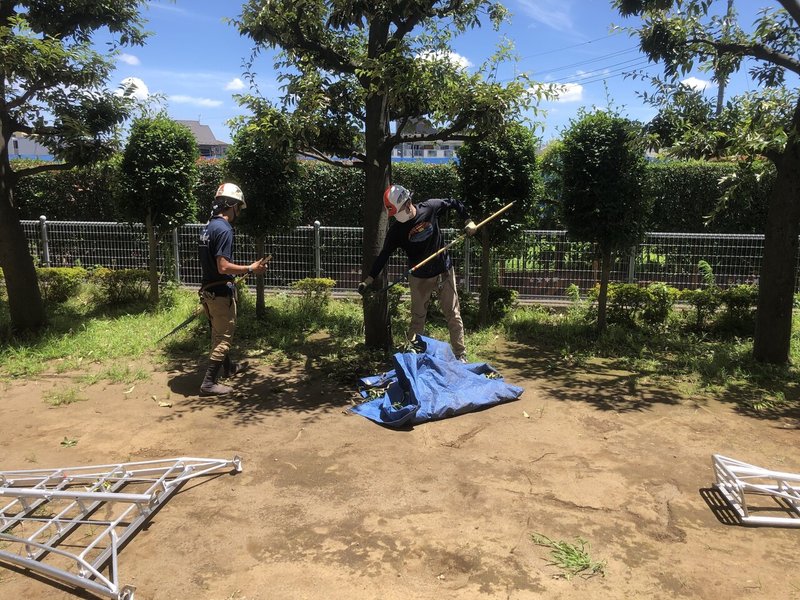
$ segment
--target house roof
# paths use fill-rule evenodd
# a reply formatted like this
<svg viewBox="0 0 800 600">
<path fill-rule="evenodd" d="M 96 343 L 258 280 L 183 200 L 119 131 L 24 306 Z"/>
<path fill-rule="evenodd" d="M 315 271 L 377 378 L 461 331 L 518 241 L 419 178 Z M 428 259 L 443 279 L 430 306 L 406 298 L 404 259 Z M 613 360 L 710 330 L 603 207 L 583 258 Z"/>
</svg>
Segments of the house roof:
<svg viewBox="0 0 800 600">
<path fill-rule="evenodd" d="M 228 144 L 217 139 L 208 125 L 204 125 L 195 120 L 176 120 L 176 122 L 189 128 L 196 139 L 198 145 L 219 146 L 227 146 Z"/>
</svg>

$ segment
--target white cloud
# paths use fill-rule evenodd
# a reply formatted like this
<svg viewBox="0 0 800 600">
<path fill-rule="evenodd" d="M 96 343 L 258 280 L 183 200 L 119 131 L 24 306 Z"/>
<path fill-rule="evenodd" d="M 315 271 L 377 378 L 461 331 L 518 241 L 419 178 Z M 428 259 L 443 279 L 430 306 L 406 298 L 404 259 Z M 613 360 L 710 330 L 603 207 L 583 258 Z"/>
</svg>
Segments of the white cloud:
<svg viewBox="0 0 800 600">
<path fill-rule="evenodd" d="M 583 94 L 583 86 L 576 83 L 566 83 L 562 84 L 555 84 L 557 88 L 557 95 L 556 102 L 576 102 L 582 100 Z"/>
<path fill-rule="evenodd" d="M 465 57 L 455 52 L 448 52 L 446 55 L 440 52 L 426 52 L 418 55 L 418 58 L 425 60 L 440 60 L 445 59 L 447 60 L 456 67 L 460 69 L 466 69 L 472 66 L 472 63 Z"/>
<path fill-rule="evenodd" d="M 711 81 L 699 79 L 695 77 L 689 77 L 689 78 L 682 80 L 681 83 L 697 91 L 702 91 L 708 88 L 713 86 Z"/>
<path fill-rule="evenodd" d="M 221 106 L 223 102 L 219 100 L 215 100 L 184 95 L 172 95 L 168 97 L 168 101 L 180 104 L 188 104 L 197 106 L 213 108 Z"/>
<path fill-rule="evenodd" d="M 518 0 L 525 14 L 535 21 L 562 32 L 574 32 L 574 25 L 569 11 L 570 3 L 563 0 Z"/>
<path fill-rule="evenodd" d="M 140 60 L 137 56 L 125 53 L 122 53 L 119 57 L 119 61 L 127 64 L 132 66 L 136 66 L 141 64 Z"/>
<path fill-rule="evenodd" d="M 243 89 L 245 86 L 240 78 L 235 78 L 227 83 L 224 90 L 229 90 L 234 91 Z"/>
<path fill-rule="evenodd" d="M 115 92 L 118 95 L 123 95 L 124 92 L 130 90 L 130 96 L 139 100 L 144 100 L 148 98 L 149 94 L 149 89 L 142 79 L 135 77 L 128 77 L 123 79 L 121 83 L 120 89 Z"/>
</svg>

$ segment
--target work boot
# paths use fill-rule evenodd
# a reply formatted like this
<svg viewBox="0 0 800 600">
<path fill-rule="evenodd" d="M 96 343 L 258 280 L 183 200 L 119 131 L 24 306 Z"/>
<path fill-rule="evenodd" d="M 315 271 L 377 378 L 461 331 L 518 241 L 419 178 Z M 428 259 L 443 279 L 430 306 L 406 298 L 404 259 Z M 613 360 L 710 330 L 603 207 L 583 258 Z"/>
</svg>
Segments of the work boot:
<svg viewBox="0 0 800 600">
<path fill-rule="evenodd" d="M 211 361 L 208 367 L 203 381 L 200 388 L 200 395 L 207 396 L 223 395 L 231 392 L 233 388 L 217 383 L 217 380 L 222 363 L 222 361 Z"/>
<path fill-rule="evenodd" d="M 226 378 L 234 376 L 245 371 L 249 367 L 249 363 L 246 361 L 238 362 L 234 362 L 231 360 L 229 355 L 226 355 L 223 364 L 224 377 Z"/>
</svg>

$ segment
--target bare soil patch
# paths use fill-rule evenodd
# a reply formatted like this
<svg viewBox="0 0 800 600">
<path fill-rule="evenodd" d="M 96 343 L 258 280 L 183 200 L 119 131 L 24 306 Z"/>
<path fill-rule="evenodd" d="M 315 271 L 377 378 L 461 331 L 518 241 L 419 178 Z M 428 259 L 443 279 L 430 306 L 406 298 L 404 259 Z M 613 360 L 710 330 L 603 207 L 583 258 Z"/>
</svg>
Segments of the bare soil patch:
<svg viewBox="0 0 800 600">
<path fill-rule="evenodd" d="M 607 599 L 634 598 L 800 598 L 800 575 L 796 567 L 800 529 L 749 528 L 723 523 L 708 506 L 712 483 L 711 454 L 718 453 L 772 469 L 799 472 L 797 416 L 741 414 L 728 399 L 690 398 L 642 383 L 630 374 L 592 365 L 570 372 L 521 344 L 502 344 L 487 358 L 507 379 L 527 390 L 518 401 L 403 431 L 390 431 L 346 411 L 355 390 L 332 379 L 314 359 L 260 365 L 236 379 L 237 396 L 217 400 L 197 397 L 201 373 L 195 364 L 174 365 L 134 384 L 94 384 L 80 390 L 84 400 L 53 408 L 42 399 L 51 391 L 75 384 L 76 372 L 11 383 L 5 387 L 0 432 L 0 469 L 28 469 L 183 456 L 243 457 L 243 473 L 186 485 L 120 553 L 121 581 L 137 586 L 136 600 L 377 599 L 510 598 Z M 548 550 L 531 542 L 532 532 L 558 540 L 587 539 L 592 559 L 607 561 L 605 577 L 565 580 L 549 562 Z M 75 597 L 72 592 L 0 566 L 0 599 L 62 600 Z M 72 448 L 60 445 L 64 437 L 78 440 Z"/>
</svg>

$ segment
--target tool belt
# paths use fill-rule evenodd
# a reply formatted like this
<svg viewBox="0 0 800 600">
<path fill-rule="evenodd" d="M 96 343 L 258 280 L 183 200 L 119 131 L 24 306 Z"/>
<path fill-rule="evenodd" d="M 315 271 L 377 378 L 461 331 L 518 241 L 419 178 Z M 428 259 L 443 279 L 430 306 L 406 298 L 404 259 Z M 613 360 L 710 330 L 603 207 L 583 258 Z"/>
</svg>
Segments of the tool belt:
<svg viewBox="0 0 800 600">
<path fill-rule="evenodd" d="M 215 281 L 203 285 L 198 291 L 201 301 L 213 299 L 217 297 L 229 297 L 236 298 L 236 287 L 234 281 Z"/>
</svg>

